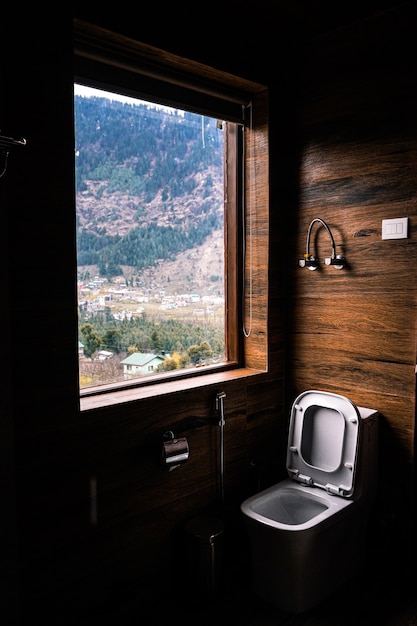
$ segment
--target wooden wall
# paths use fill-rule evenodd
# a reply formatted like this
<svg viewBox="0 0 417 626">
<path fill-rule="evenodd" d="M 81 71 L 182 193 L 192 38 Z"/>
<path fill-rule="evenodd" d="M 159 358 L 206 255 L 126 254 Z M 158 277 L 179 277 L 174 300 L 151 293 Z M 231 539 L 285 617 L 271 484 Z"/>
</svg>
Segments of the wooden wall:
<svg viewBox="0 0 417 626">
<path fill-rule="evenodd" d="M 270 88 L 270 208 L 268 373 L 256 379 L 245 378 L 151 399 L 85 414 L 78 407 L 74 253 L 72 90 L 72 20 L 60 17 L 52 30 L 41 17 L 21 25 L 20 37 L 7 37 L 5 50 L 15 64 L 3 67 L 0 129 L 29 139 L 27 148 L 11 155 L 7 177 L 0 182 L 8 236 L 9 314 L 5 318 L 10 344 L 10 403 L 3 408 L 7 417 L 2 446 L 13 488 L 7 499 L 7 537 L 16 531 L 18 547 L 11 543 L 10 572 L 16 567 L 20 578 L 5 600 L 13 624 L 27 624 L 37 617 L 56 626 L 112 618 L 123 605 L 139 606 L 173 596 L 172 567 L 184 547 L 182 530 L 187 519 L 198 514 L 218 513 L 218 429 L 212 403 L 218 390 L 226 391 L 225 468 L 227 539 L 237 552 L 244 553 L 238 505 L 247 494 L 285 476 L 285 438 L 289 406 L 296 393 L 312 387 L 344 393 L 356 403 L 377 408 L 381 414 L 381 493 L 377 513 L 378 535 L 393 545 L 400 535 L 410 538 L 414 457 L 416 320 L 416 265 L 417 209 L 415 201 L 415 86 L 402 31 L 410 21 L 406 14 L 392 30 L 392 17 L 376 20 L 305 46 L 269 25 L 241 41 L 243 29 L 249 26 L 243 14 L 234 33 L 212 42 L 212 34 L 198 23 L 191 32 L 179 13 L 173 22 L 177 27 L 165 39 L 160 28 L 150 28 L 149 16 L 138 23 L 113 13 L 106 24 L 137 38 L 264 84 Z M 298 267 L 310 219 L 319 216 L 327 221 L 350 266 L 342 271 L 324 267 L 314 273 Z M 187 435 L 191 452 L 189 462 L 170 473 L 160 465 L 161 435 L 168 428 Z M 405 215 L 410 218 L 410 238 L 402 241 L 380 241 L 381 219 Z M 329 255 L 329 242 L 322 229 L 316 234 L 319 258 Z M 91 517 L 91 488 L 97 487 L 97 524 Z M 402 74 L 390 57 L 394 47 L 401 52 Z M 187 587 L 179 580 L 180 593 L 187 595 Z M 283 65 L 276 71 L 277 54 Z"/>
<path fill-rule="evenodd" d="M 304 60 L 300 82 L 299 179 L 297 209 L 291 219 L 294 234 L 288 252 L 288 334 L 287 387 L 288 399 L 309 387 L 345 394 L 358 405 L 376 408 L 380 413 L 380 487 L 375 532 L 392 541 L 404 540 L 406 552 L 411 546 L 414 493 L 417 293 L 416 116 L 416 95 L 410 33 L 404 16 L 393 13 L 328 36 L 318 48 L 311 46 Z M 320 268 L 314 272 L 297 266 L 305 251 L 308 229 L 311 219 L 323 218 L 332 230 L 338 252 L 346 256 L 347 268 L 340 271 L 323 263 L 331 253 L 331 243 L 324 227 L 316 224 L 312 231 L 310 251 L 320 258 Z M 382 219 L 409 217 L 408 239 L 382 240 Z"/>
</svg>

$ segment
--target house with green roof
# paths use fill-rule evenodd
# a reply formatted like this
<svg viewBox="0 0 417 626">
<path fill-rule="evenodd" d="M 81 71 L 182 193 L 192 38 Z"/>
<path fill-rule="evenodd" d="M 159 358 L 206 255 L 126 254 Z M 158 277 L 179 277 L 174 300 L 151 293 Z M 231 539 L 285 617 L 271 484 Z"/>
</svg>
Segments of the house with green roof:
<svg viewBox="0 0 417 626">
<path fill-rule="evenodd" d="M 142 375 L 148 375 L 156 372 L 160 364 L 164 361 L 165 357 L 151 353 L 145 353 L 135 352 L 130 355 L 121 361 L 123 368 L 124 379 L 127 380 Z"/>
</svg>

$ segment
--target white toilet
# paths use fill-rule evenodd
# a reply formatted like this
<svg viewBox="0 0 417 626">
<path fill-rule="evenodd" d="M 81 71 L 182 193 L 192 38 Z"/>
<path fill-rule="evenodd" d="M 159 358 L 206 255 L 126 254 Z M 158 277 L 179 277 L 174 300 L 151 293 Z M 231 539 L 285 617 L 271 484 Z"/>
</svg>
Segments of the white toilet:
<svg viewBox="0 0 417 626">
<path fill-rule="evenodd" d="M 320 391 L 310 390 L 300 394 L 293 403 L 291 411 L 287 453 L 287 470 L 290 477 L 265 490 L 246 499 L 240 506 L 248 536 L 252 563 L 252 581 L 254 593 L 269 603 L 286 612 L 301 613 L 315 606 L 340 587 L 342 602 L 349 602 L 349 598 L 343 596 L 343 586 L 358 570 L 363 552 L 368 520 L 377 487 L 378 415 L 374 409 L 358 407 L 341 395 Z"/>
</svg>

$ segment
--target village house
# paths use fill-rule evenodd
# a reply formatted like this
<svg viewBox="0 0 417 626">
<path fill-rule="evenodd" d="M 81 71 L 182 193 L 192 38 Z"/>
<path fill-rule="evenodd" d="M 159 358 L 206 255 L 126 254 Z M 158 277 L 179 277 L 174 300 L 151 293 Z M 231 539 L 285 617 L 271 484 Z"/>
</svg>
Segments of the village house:
<svg viewBox="0 0 417 626">
<path fill-rule="evenodd" d="M 150 353 L 143 353 L 135 352 L 120 362 L 123 366 L 123 374 L 125 379 L 129 379 L 141 375 L 151 374 L 155 372 L 160 364 L 164 362 L 164 357 Z"/>
</svg>

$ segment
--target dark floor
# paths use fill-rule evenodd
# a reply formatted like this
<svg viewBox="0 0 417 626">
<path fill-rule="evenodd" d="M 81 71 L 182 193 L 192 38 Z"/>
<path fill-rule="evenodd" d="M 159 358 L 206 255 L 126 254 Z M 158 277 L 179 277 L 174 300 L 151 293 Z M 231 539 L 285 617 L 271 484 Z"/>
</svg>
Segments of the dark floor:
<svg viewBox="0 0 417 626">
<path fill-rule="evenodd" d="M 286 613 L 269 605 L 258 598 L 244 585 L 225 584 L 220 595 L 216 598 L 197 599 L 185 588 L 179 593 L 154 597 L 149 596 L 146 602 L 131 602 L 115 611 L 108 611 L 97 620 L 97 614 L 81 622 L 83 626 L 162 626 L 177 624 L 184 626 L 417 626 L 417 593 L 407 580 L 407 575 L 404 571 L 398 575 L 400 584 L 394 588 L 387 588 L 383 580 L 358 580 L 345 587 L 342 593 L 333 595 L 314 609 L 302 614 L 294 615 Z"/>
<path fill-rule="evenodd" d="M 251 588 L 250 559 L 244 547 L 244 538 L 238 538 L 229 554 L 226 549 L 214 564 L 217 574 L 217 585 L 213 586 L 212 581 L 201 577 L 201 572 L 194 571 L 194 578 L 187 580 L 174 571 L 171 578 L 172 584 L 161 593 L 161 587 L 156 597 L 149 595 L 143 604 L 132 611 L 126 606 L 123 621 L 110 619 L 109 625 L 138 626 L 170 626 L 173 622 L 186 626 L 389 626 L 417 626 L 417 593 L 416 578 L 411 564 L 415 560 L 411 554 L 393 554 L 382 544 L 372 548 L 357 576 L 314 608 L 302 614 L 290 614 L 272 606 L 254 595 Z"/>
<path fill-rule="evenodd" d="M 356 577 L 313 609 L 298 615 L 289 614 L 272 606 L 254 595 L 251 589 L 250 580 L 243 580 L 239 572 L 225 569 L 226 580 L 223 581 L 217 599 L 203 598 L 190 602 L 186 596 L 177 599 L 183 609 L 179 620 L 183 625 L 213 626 L 388 626 L 417 626 L 417 589 L 415 576 L 408 568 L 400 569 L 390 557 L 385 560 L 382 547 L 380 561 L 365 566 Z M 160 622 L 156 621 L 151 623 L 159 626 Z"/>
<path fill-rule="evenodd" d="M 367 626 L 375 625 L 382 626 L 417 626 L 417 597 L 415 589 L 411 589 L 406 580 L 404 585 L 394 588 L 387 589 L 384 585 L 382 580 L 369 581 L 360 578 L 345 586 L 341 592 L 335 593 L 315 608 L 303 614 L 293 615 L 280 611 L 257 598 L 250 592 L 241 593 L 237 592 L 234 597 L 224 601 L 226 610 L 220 619 L 216 619 L 215 623 L 221 625 L 238 624 L 246 626 Z M 191 618 L 190 623 L 194 623 Z"/>
<path fill-rule="evenodd" d="M 157 578 L 128 586 L 118 594 L 114 589 L 110 591 L 108 601 L 98 610 L 89 611 L 82 621 L 69 619 L 52 626 L 170 626 L 174 623 L 183 626 L 417 626 L 417 573 L 415 549 L 393 547 L 392 538 L 374 532 L 371 539 L 367 539 L 363 562 L 353 578 L 315 607 L 301 614 L 290 614 L 255 596 L 252 589 L 252 570 L 247 537 L 239 524 L 224 532 L 221 542 L 216 540 L 214 553 L 207 560 L 207 552 L 198 545 L 191 545 L 191 554 L 187 549 L 187 541 L 181 541 L 170 571 L 165 570 Z M 336 553 L 331 567 L 339 566 Z M 214 578 L 207 578 L 208 572 L 214 573 Z"/>
</svg>

